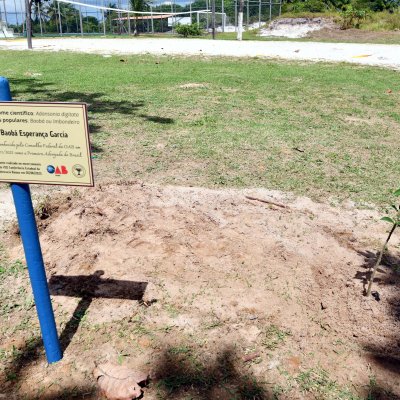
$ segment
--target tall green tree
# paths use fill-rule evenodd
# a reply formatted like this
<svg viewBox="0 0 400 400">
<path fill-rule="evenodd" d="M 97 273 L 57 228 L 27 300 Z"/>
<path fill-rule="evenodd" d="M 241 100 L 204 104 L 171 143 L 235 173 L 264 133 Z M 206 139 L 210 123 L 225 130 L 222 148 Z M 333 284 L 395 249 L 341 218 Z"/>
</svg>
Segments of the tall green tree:
<svg viewBox="0 0 400 400">
<path fill-rule="evenodd" d="M 106 25 L 110 27 L 110 32 L 112 32 L 112 28 L 113 22 L 114 21 L 118 18 L 118 15 L 116 11 L 112 10 L 105 10 L 104 14 L 106 23 Z M 109 3 L 105 6 L 108 8 L 112 8 L 116 9 L 117 7 L 118 6 L 114 3 Z"/>
<path fill-rule="evenodd" d="M 130 6 L 132 11 L 149 11 L 151 1 L 147 0 L 130 0 Z M 134 14 L 134 34 L 135 36 L 139 34 L 138 23 L 138 14 Z"/>
<path fill-rule="evenodd" d="M 80 30 L 79 16 L 79 12 L 72 4 L 63 3 L 57 4 L 59 3 L 54 0 L 51 2 L 47 2 L 44 7 L 42 12 L 47 28 L 49 32 L 60 32 L 60 21 L 59 17 L 58 6 L 61 16 L 61 28 L 64 33 L 77 32 Z"/>
</svg>

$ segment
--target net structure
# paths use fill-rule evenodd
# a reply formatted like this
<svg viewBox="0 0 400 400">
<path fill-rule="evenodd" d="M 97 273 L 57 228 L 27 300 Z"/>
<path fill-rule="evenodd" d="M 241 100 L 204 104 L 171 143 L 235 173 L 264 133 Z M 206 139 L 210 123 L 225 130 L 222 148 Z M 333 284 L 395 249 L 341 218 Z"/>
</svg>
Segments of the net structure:
<svg viewBox="0 0 400 400">
<path fill-rule="evenodd" d="M 143 33 L 152 34 L 163 34 L 174 33 L 177 25 L 196 24 L 206 31 L 211 31 L 214 17 L 217 32 L 233 32 L 237 30 L 239 0 L 227 3 L 222 0 L 215 0 L 215 14 L 211 10 L 211 0 L 198 0 L 193 3 L 188 3 L 184 0 L 160 1 L 155 0 L 146 4 L 142 11 L 133 11 L 129 0 L 64 0 L 46 0 L 39 2 L 34 2 L 32 8 L 32 33 L 37 36 L 110 35 L 127 35 Z M 282 0 L 244 0 L 244 29 L 257 29 L 281 13 Z M 14 36 L 20 36 L 25 34 L 25 13 L 23 0 L 13 0 L 0 4 L 0 25 L 14 32 Z"/>
</svg>

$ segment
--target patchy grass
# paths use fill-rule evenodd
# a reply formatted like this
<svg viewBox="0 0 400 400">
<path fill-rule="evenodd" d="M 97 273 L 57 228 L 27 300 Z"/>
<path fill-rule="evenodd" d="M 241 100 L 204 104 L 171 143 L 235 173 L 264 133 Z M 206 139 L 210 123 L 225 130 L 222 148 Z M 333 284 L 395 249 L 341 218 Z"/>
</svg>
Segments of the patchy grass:
<svg viewBox="0 0 400 400">
<path fill-rule="evenodd" d="M 16 277 L 19 273 L 26 269 L 24 265 L 23 265 L 21 261 L 17 260 L 13 262 L 11 262 L 3 261 L 0 265 L 0 280 L 5 278 L 6 277 L 12 276 Z"/>
<path fill-rule="evenodd" d="M 396 150 L 400 119 L 396 112 L 400 99 L 399 72 L 389 70 L 339 64 L 281 62 L 256 59 L 252 60 L 138 56 L 105 58 L 99 55 L 57 54 L 44 53 L 14 52 L 3 51 L 0 74 L 9 78 L 15 100 L 83 101 L 89 103 L 89 119 L 92 135 L 96 181 L 138 178 L 151 182 L 183 185 L 243 187 L 257 186 L 294 192 L 322 200 L 328 198 L 339 200 L 350 198 L 360 203 L 371 202 L 385 205 L 387 196 L 398 183 L 400 169 Z"/>
<path fill-rule="evenodd" d="M 237 369 L 234 352 L 231 350 L 225 350 L 213 361 L 199 355 L 186 346 L 175 348 L 171 348 L 167 349 L 161 362 L 157 365 L 156 372 L 160 379 L 157 384 L 156 390 L 159 398 L 164 399 L 177 394 L 184 393 L 186 398 L 197 398 L 202 399 L 223 398 L 249 400 L 266 400 L 268 396 L 263 382 L 258 382 L 251 373 L 243 373 Z"/>
<path fill-rule="evenodd" d="M 271 325 L 267 327 L 264 338 L 262 341 L 262 345 L 269 350 L 274 350 L 278 347 L 285 342 L 286 338 L 292 334 L 288 331 L 286 331 L 281 329 L 275 325 Z"/>
<path fill-rule="evenodd" d="M 308 393 L 316 399 L 333 400 L 361 400 L 361 398 L 355 395 L 347 388 L 338 384 L 338 383 L 330 378 L 328 372 L 322 369 L 314 368 L 315 369 L 310 369 L 300 373 L 298 375 L 295 379 L 299 386 L 301 391 Z"/>
</svg>

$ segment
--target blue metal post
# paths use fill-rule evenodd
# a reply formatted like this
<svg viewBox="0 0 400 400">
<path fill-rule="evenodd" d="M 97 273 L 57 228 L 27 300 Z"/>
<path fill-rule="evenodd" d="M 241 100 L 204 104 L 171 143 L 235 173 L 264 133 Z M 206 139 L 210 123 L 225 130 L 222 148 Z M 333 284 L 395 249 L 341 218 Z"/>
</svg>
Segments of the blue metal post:
<svg viewBox="0 0 400 400">
<path fill-rule="evenodd" d="M 15 205 L 18 221 L 32 288 L 43 339 L 47 360 L 50 364 L 59 361 L 62 357 L 62 353 L 58 337 L 46 276 L 44 265 L 35 218 L 30 191 L 28 184 L 22 184 L 12 183 L 11 187 Z M 0 77 L 0 101 L 12 101 L 9 84 L 7 79 Z"/>
</svg>

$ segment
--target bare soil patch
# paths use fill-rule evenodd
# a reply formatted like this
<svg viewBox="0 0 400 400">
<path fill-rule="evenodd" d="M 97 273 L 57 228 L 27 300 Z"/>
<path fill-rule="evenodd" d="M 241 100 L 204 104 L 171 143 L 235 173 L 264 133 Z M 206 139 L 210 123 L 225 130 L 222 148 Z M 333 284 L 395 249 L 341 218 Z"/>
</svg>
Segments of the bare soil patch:
<svg viewBox="0 0 400 400">
<path fill-rule="evenodd" d="M 396 44 L 400 43 L 400 32 L 396 31 L 369 31 L 357 29 L 349 29 L 343 30 L 338 27 L 331 27 L 329 28 L 324 28 L 320 30 L 315 30 L 310 32 L 306 37 L 316 40 L 332 40 L 340 42 L 353 42 L 376 43 L 391 43 Z"/>
<path fill-rule="evenodd" d="M 178 88 L 183 89 L 190 89 L 203 88 L 207 88 L 207 85 L 202 83 L 187 83 L 185 84 L 179 85 Z"/>
<path fill-rule="evenodd" d="M 43 251 L 65 356 L 61 362 L 47 367 L 39 341 L 30 337 L 38 328 L 9 331 L 0 338 L 0 347 L 5 355 L 14 347 L 21 349 L 17 356 L 1 359 L 0 388 L 10 397 L 35 399 L 99 398 L 92 374 L 95 363 L 110 361 L 151 373 L 152 380 L 144 395 L 144 399 L 355 399 L 359 398 L 400 399 L 399 370 L 400 361 L 399 332 L 399 275 L 394 271 L 399 265 L 399 237 L 394 238 L 391 253 L 379 271 L 375 288 L 379 293 L 380 301 L 363 297 L 363 287 L 378 244 L 384 236 L 386 227 L 373 211 L 354 209 L 350 201 L 343 210 L 263 189 L 233 190 L 149 186 L 135 183 L 124 183 L 77 191 L 69 195 L 61 194 L 51 200 L 52 215 L 40 222 Z M 22 315 L 10 310 L 7 325 L 17 325 Z M 12 258 L 22 258 L 22 248 L 11 238 L 16 245 L 11 252 Z M 27 278 L 21 278 L 17 285 L 28 287 Z"/>
</svg>

